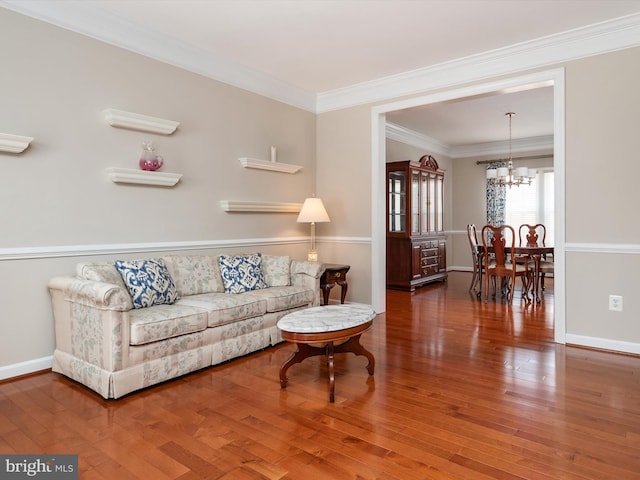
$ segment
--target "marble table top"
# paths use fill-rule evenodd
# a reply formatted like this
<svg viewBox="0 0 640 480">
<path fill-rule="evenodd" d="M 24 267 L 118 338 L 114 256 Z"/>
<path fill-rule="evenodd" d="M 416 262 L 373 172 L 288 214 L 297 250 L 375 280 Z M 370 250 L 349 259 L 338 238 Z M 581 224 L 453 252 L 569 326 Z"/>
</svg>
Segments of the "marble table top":
<svg viewBox="0 0 640 480">
<path fill-rule="evenodd" d="M 314 307 L 294 312 L 283 317 L 277 323 L 277 327 L 282 330 L 295 333 L 317 333 L 335 331 L 341 330 L 361 325 L 373 319 L 376 315 L 376 313 L 371 305 L 351 303 L 350 304 L 330 305 Z"/>
</svg>

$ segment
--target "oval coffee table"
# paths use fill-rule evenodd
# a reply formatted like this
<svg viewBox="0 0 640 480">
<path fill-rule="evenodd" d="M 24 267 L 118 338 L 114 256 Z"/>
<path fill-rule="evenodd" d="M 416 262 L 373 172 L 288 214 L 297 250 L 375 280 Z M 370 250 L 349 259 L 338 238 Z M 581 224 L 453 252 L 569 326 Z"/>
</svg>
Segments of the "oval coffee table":
<svg viewBox="0 0 640 480">
<path fill-rule="evenodd" d="M 343 304 L 314 307 L 297 311 L 285 316 L 278 321 L 277 326 L 281 331 L 283 339 L 296 344 L 298 348 L 280 368 L 280 378 L 281 388 L 286 388 L 288 379 L 286 375 L 287 370 L 293 365 L 302 362 L 305 358 L 326 354 L 329 372 L 330 393 L 329 400 L 334 403 L 335 395 L 334 353 L 352 352 L 356 355 L 366 356 L 369 361 L 367 368 L 369 374 L 374 375 L 375 361 L 374 356 L 360 344 L 360 336 L 372 326 L 376 313 L 370 305 L 358 304 Z"/>
</svg>

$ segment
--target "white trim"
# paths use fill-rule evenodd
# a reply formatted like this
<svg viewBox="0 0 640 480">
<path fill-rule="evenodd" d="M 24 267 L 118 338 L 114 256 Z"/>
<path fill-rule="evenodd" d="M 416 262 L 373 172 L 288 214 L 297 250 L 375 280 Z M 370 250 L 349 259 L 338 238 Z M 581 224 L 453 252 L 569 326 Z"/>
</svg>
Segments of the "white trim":
<svg viewBox="0 0 640 480">
<path fill-rule="evenodd" d="M 371 233 L 372 237 L 371 252 L 371 292 L 372 304 L 376 312 L 382 313 L 386 311 L 386 201 L 386 173 L 385 169 L 386 153 L 386 112 L 392 109 L 385 110 L 384 107 L 372 108 L 371 128 L 372 146 L 371 154 L 372 158 L 371 179 L 372 183 L 371 196 Z"/>
<path fill-rule="evenodd" d="M 593 253 L 624 254 L 640 254 L 640 244 L 621 244 L 599 243 L 567 243 L 565 246 L 565 252 Z"/>
<path fill-rule="evenodd" d="M 385 271 L 386 263 L 385 246 L 386 242 L 384 217 L 386 195 L 384 190 L 385 182 L 385 116 L 386 112 L 495 92 L 503 92 L 516 91 L 533 86 L 544 86 L 553 85 L 554 95 L 554 143 L 555 201 L 555 217 L 556 223 L 554 244 L 555 276 L 554 288 L 555 296 L 555 325 L 554 340 L 559 343 L 564 343 L 566 334 L 565 279 L 564 225 L 565 221 L 565 175 L 565 153 L 564 110 L 565 102 L 564 67 L 552 70 L 538 72 L 455 89 L 446 90 L 418 97 L 406 99 L 372 107 L 371 111 L 372 137 L 371 141 L 372 183 L 371 189 L 372 221 L 372 300 L 380 302 L 383 306 L 375 305 L 376 311 L 385 311 Z"/>
<path fill-rule="evenodd" d="M 14 364 L 4 366 L 0 366 L 0 380 L 3 380 L 44 370 L 51 369 L 52 365 L 53 356 L 48 356 L 37 359 L 30 360 Z"/>
<path fill-rule="evenodd" d="M 316 96 L 312 93 L 217 54 L 204 50 L 161 33 L 126 20 L 89 2 L 26 2 L 22 0 L 0 0 L 0 6 L 104 42 L 145 56 L 276 100 L 314 113 L 316 105 Z"/>
<path fill-rule="evenodd" d="M 316 240 L 317 243 L 333 243 L 346 244 L 367 245 L 371 245 L 372 241 L 371 237 L 350 237 L 332 236 L 330 237 L 317 237 Z"/>
<path fill-rule="evenodd" d="M 108 244 L 52 246 L 0 248 L 0 261 L 70 257 L 93 256 L 121 254 L 200 250 L 245 247 L 258 247 L 278 245 L 301 244 L 308 244 L 309 236 L 296 236 L 292 237 L 257 238 L 193 241 L 142 243 Z M 317 237 L 317 242 L 328 243 L 357 244 L 372 244 L 371 237 L 328 237 Z"/>
<path fill-rule="evenodd" d="M 568 344 L 580 346 L 627 353 L 632 354 L 640 355 L 640 344 L 623 341 L 596 337 L 592 337 L 574 334 L 566 334 L 566 343 Z"/>
<path fill-rule="evenodd" d="M 449 145 L 423 134 L 399 125 L 393 123 L 387 122 L 385 126 L 385 132 L 386 138 L 400 142 L 404 144 L 419 148 L 431 152 L 429 153 L 451 156 L 452 147 Z"/>
<path fill-rule="evenodd" d="M 17 135 L 0 133 L 0 152 L 20 153 L 24 151 L 34 139 L 33 137 L 21 136 Z"/>
<path fill-rule="evenodd" d="M 488 81 L 496 77 L 549 66 L 590 56 L 633 47 L 640 46 L 640 13 L 627 16 L 549 36 L 419 69 L 366 82 L 318 94 L 317 113 L 322 113 L 374 102 L 387 101 L 404 96 L 413 95 L 423 92 L 452 87 L 466 83 Z"/>
<path fill-rule="evenodd" d="M 143 55 L 308 111 L 319 113 L 411 95 L 430 90 L 449 88 L 471 82 L 487 81 L 502 75 L 514 74 L 526 70 L 544 68 L 560 63 L 640 45 L 640 14 L 634 14 L 498 49 L 407 72 L 320 93 L 315 94 L 216 54 L 203 50 L 160 33 L 130 22 L 89 2 L 27 2 L 23 0 L 0 0 L 0 6 L 58 26 Z"/>
<path fill-rule="evenodd" d="M 509 140 L 456 146 L 452 146 L 423 134 L 402 126 L 392 123 L 386 123 L 385 135 L 387 139 L 393 140 L 422 149 L 434 154 L 444 155 L 453 159 L 489 155 L 502 155 L 509 152 Z M 512 153 L 523 153 L 547 149 L 553 150 L 553 135 L 516 139 L 512 141 Z"/>
<path fill-rule="evenodd" d="M 504 141 L 500 141 L 466 145 L 454 146 L 450 148 L 450 157 L 454 159 L 457 158 L 465 158 L 477 156 L 500 155 L 506 155 L 509 151 L 509 140 Z M 512 153 L 526 153 L 541 150 L 553 150 L 553 135 L 544 136 L 516 139 L 512 140 Z"/>
<path fill-rule="evenodd" d="M 473 272 L 473 267 L 465 266 L 451 266 L 446 268 L 448 272 L 452 271 L 469 272 Z"/>
</svg>

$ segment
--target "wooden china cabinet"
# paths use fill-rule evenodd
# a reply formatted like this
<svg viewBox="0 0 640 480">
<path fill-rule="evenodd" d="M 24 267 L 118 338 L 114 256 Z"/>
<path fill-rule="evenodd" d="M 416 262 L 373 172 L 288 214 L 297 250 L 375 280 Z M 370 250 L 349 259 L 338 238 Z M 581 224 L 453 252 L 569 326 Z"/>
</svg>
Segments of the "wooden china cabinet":
<svg viewBox="0 0 640 480">
<path fill-rule="evenodd" d="M 444 232 L 443 201 L 444 171 L 439 169 L 436 159 L 428 154 L 416 161 L 411 160 L 386 163 L 387 194 L 386 279 L 388 288 L 414 291 L 416 287 L 435 281 L 445 281 L 447 277 L 446 266 L 446 238 Z"/>
</svg>

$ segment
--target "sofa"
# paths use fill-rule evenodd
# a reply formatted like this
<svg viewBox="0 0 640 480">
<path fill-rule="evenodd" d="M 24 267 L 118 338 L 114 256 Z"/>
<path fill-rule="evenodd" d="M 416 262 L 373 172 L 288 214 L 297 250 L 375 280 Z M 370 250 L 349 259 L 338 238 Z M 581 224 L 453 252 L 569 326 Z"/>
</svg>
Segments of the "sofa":
<svg viewBox="0 0 640 480">
<path fill-rule="evenodd" d="M 274 345 L 282 341 L 276 322 L 288 313 L 320 304 L 319 283 L 324 269 L 322 263 L 293 260 L 289 257 L 256 253 L 245 255 L 169 255 L 141 260 L 89 263 L 77 263 L 75 276 L 52 277 L 48 285 L 52 303 L 56 340 L 52 369 L 86 386 L 106 398 L 118 398 L 131 392 Z"/>
</svg>

